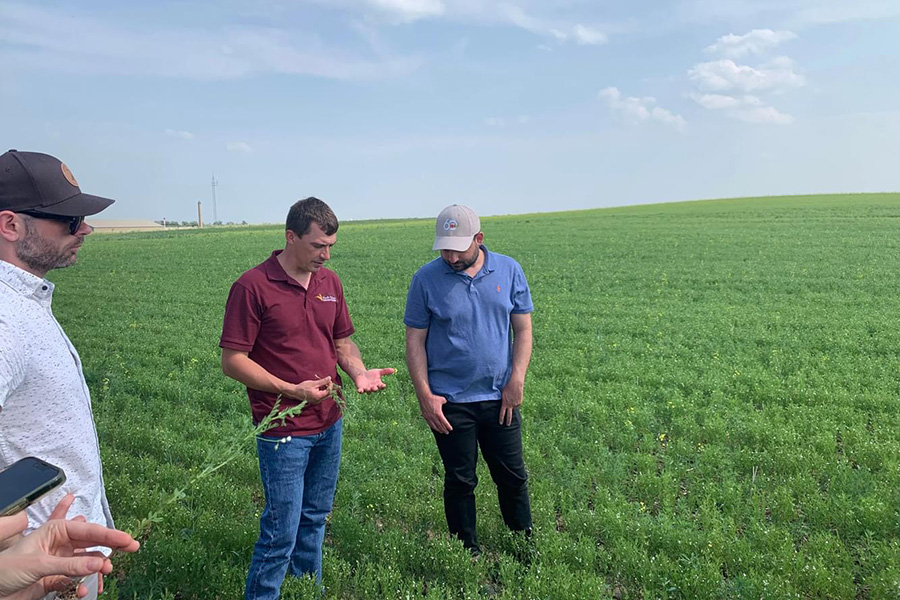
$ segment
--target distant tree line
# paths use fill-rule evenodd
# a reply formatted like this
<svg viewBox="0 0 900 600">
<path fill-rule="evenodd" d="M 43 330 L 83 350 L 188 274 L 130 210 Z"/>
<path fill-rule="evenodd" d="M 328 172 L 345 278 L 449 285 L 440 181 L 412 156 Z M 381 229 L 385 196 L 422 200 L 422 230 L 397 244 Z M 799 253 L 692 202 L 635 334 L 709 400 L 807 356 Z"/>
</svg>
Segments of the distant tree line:
<svg viewBox="0 0 900 600">
<path fill-rule="evenodd" d="M 161 219 L 153 222 L 166 227 L 197 227 L 198 223 L 196 220 L 192 221 L 182 221 Z M 238 223 L 231 221 L 225 222 L 217 221 L 211 224 L 211 226 L 226 226 L 249 225 L 245 220 Z M 210 224 L 205 225 L 210 226 Z"/>
</svg>

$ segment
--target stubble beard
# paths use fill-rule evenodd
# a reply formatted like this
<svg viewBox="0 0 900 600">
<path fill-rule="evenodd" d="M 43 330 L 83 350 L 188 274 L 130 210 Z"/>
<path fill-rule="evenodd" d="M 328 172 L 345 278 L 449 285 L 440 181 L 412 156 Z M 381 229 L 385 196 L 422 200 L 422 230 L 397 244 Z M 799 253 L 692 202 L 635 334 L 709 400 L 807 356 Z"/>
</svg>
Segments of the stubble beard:
<svg viewBox="0 0 900 600">
<path fill-rule="evenodd" d="M 34 226 L 26 218 L 25 223 L 25 236 L 15 246 L 16 256 L 20 261 L 34 271 L 46 273 L 54 269 L 69 267 L 75 263 L 77 257 L 75 253 L 71 253 L 72 246 L 59 247 L 55 245 L 40 234 Z"/>
<path fill-rule="evenodd" d="M 480 255 L 480 249 L 479 247 L 470 260 L 462 259 L 454 263 L 449 263 L 452 269 L 458 272 L 466 270 L 472 266 L 476 263 Z"/>
</svg>

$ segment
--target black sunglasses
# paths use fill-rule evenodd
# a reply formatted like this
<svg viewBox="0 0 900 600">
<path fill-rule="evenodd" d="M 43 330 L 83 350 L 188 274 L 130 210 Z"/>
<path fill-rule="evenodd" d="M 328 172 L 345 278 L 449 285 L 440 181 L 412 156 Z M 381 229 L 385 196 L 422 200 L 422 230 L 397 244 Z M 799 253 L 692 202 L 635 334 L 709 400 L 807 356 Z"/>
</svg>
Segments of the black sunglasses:
<svg viewBox="0 0 900 600">
<path fill-rule="evenodd" d="M 55 215 L 33 211 L 18 211 L 20 215 L 23 214 L 40 219 L 53 220 L 68 223 L 68 227 L 70 235 L 75 235 L 80 228 L 85 219 L 85 216 L 69 216 Z"/>
</svg>

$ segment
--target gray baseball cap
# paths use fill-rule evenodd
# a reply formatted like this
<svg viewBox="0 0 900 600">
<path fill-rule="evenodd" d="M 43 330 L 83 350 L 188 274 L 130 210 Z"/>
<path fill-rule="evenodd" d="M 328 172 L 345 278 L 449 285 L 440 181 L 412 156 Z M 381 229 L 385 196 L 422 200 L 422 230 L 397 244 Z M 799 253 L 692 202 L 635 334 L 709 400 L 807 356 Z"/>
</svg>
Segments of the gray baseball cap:
<svg viewBox="0 0 900 600">
<path fill-rule="evenodd" d="M 467 250 L 470 246 L 475 235 L 481 231 L 479 218 L 472 209 L 462 205 L 455 204 L 442 210 L 436 221 L 436 232 L 433 250 L 450 250 L 459 252 Z"/>
</svg>

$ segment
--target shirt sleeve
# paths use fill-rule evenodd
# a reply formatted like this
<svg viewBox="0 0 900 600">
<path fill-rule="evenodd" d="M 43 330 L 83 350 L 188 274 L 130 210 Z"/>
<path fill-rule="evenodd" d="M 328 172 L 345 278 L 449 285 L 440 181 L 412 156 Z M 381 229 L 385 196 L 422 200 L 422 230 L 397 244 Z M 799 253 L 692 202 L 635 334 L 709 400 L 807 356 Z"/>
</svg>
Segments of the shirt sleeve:
<svg viewBox="0 0 900 600">
<path fill-rule="evenodd" d="M 238 281 L 233 284 L 226 303 L 222 334 L 220 340 L 220 347 L 236 350 L 242 352 L 249 352 L 253 349 L 261 324 L 260 306 L 255 295 Z"/>
<path fill-rule="evenodd" d="M 410 327 L 418 329 L 426 329 L 430 326 L 431 312 L 427 306 L 425 290 L 417 272 L 412 279 L 408 293 L 404 319 L 404 324 Z"/>
<path fill-rule="evenodd" d="M 528 284 L 523 271 L 520 265 L 516 262 L 513 274 L 513 285 L 512 298 L 513 308 L 511 312 L 515 314 L 533 313 L 534 308 Z"/>
<path fill-rule="evenodd" d="M 346 338 L 353 334 L 355 330 L 352 323 L 346 301 L 342 284 L 338 278 L 337 285 L 340 295 L 333 328 L 333 339 L 339 339 Z"/>
<path fill-rule="evenodd" d="M 6 402 L 12 393 L 23 383 L 26 371 L 24 354 L 19 336 L 15 334 L 11 324 L 5 321 L 0 320 L 0 411 L 4 407 Z"/>
</svg>

